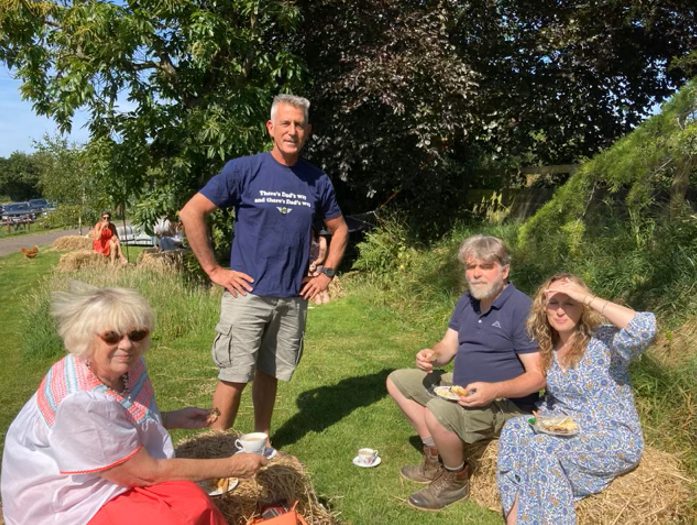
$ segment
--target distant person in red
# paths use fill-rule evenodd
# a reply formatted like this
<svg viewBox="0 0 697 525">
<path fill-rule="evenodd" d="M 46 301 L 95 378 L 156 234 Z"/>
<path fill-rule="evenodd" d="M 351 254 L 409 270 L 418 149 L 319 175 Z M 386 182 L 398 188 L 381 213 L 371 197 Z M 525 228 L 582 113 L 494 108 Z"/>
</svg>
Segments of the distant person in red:
<svg viewBox="0 0 697 525">
<path fill-rule="evenodd" d="M 104 212 L 101 217 L 100 221 L 98 221 L 93 230 L 93 250 L 98 253 L 110 258 L 111 263 L 114 264 L 117 258 L 121 264 L 127 264 L 127 260 L 121 250 L 119 239 L 115 225 L 111 221 L 111 216 L 109 212 Z"/>
</svg>

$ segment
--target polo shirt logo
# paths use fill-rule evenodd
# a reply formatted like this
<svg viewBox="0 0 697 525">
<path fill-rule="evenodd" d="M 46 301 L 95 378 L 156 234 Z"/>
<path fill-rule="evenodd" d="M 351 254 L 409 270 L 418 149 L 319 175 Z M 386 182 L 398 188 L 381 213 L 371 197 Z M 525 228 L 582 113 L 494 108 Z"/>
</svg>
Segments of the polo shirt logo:
<svg viewBox="0 0 697 525">
<path fill-rule="evenodd" d="M 284 207 L 277 207 L 277 208 L 281 214 L 285 215 L 291 212 L 292 210 L 292 208 Z"/>
<path fill-rule="evenodd" d="M 498 320 L 493 323 L 492 324 L 491 326 L 499 328 L 503 328 L 502 327 Z"/>
</svg>

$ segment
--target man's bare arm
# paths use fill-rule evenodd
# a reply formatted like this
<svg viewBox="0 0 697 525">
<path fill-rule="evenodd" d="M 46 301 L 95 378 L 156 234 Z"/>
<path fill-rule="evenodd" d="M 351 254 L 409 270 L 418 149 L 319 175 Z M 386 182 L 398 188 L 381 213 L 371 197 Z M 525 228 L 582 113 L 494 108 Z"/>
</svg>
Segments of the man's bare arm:
<svg viewBox="0 0 697 525">
<path fill-rule="evenodd" d="M 196 193 L 185 205 L 179 213 L 180 218 L 185 230 L 188 242 L 194 254 L 211 281 L 227 289 L 233 296 L 242 295 L 252 291 L 253 278 L 247 274 L 224 268 L 216 261 L 210 242 L 205 218 L 218 207 L 201 193 Z"/>
<path fill-rule="evenodd" d="M 448 327 L 442 339 L 430 348 L 426 348 L 419 351 L 416 356 L 416 367 L 427 372 L 431 372 L 434 366 L 441 366 L 450 362 L 455 356 L 458 350 L 459 344 L 459 339 L 458 332 Z"/>
</svg>

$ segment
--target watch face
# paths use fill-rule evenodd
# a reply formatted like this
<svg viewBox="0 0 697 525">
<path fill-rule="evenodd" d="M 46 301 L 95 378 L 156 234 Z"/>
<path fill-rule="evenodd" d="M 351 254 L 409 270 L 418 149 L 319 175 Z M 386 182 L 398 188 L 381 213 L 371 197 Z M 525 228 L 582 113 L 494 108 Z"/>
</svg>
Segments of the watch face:
<svg viewBox="0 0 697 525">
<path fill-rule="evenodd" d="M 334 277 L 336 272 L 335 271 L 334 269 L 325 267 L 325 268 L 322 269 L 322 273 L 323 273 L 329 277 Z"/>
</svg>

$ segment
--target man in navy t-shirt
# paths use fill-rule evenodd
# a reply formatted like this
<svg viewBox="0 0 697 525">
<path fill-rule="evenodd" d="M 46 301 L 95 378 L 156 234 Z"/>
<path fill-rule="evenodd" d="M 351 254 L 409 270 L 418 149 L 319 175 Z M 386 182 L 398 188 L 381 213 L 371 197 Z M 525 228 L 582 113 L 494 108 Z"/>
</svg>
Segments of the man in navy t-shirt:
<svg viewBox="0 0 697 525">
<path fill-rule="evenodd" d="M 387 390 L 418 433 L 423 443 L 424 459 L 421 464 L 404 466 L 400 473 L 405 479 L 430 486 L 411 495 L 407 501 L 414 507 L 426 510 L 439 509 L 468 495 L 471 469 L 465 450 L 465 445 L 497 436 L 507 419 L 530 411 L 545 380 L 536 343 L 527 335 L 525 326 L 531 303 L 530 298 L 508 283 L 510 256 L 502 241 L 494 237 L 478 235 L 466 239 L 460 248 L 459 257 L 465 266 L 465 276 L 470 290 L 458 300 L 444 337 L 431 348 L 423 349 L 416 354 L 416 368 L 392 371 L 387 380 Z M 453 374 L 435 369 L 454 360 Z"/>
<path fill-rule="evenodd" d="M 336 200 L 332 184 L 326 174 L 299 156 L 311 129 L 308 119 L 309 100 L 291 95 L 280 95 L 274 98 L 267 129 L 274 144 L 271 151 L 229 161 L 181 210 L 180 215 L 191 248 L 211 281 L 225 288 L 212 353 L 219 370 L 219 380 L 213 398 L 213 404 L 221 413 L 211 427 L 221 430 L 231 427 L 236 417 L 241 394 L 247 383 L 253 380 L 253 399 L 256 431 L 269 433 L 278 379 L 289 380 L 301 358 L 308 300 L 327 288 L 343 256 L 348 236 L 348 229 Z M 205 218 L 218 207 L 234 207 L 235 225 L 229 269 L 218 265 L 209 243 Z M 332 235 L 332 241 L 322 273 L 307 278 L 313 221 L 320 218 Z"/>
</svg>

